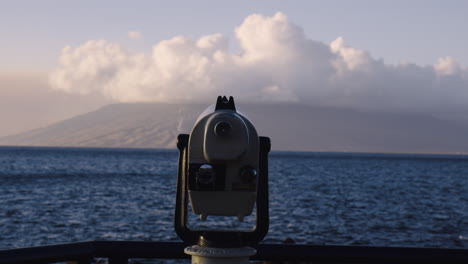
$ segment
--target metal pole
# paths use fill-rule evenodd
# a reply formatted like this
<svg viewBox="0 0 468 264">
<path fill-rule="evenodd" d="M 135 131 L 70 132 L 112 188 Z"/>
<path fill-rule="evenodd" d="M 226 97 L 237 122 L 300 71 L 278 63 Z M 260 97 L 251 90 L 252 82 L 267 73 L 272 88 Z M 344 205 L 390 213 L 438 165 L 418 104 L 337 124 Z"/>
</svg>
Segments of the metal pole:
<svg viewBox="0 0 468 264">
<path fill-rule="evenodd" d="M 196 245 L 192 246 L 184 249 L 184 253 L 192 256 L 192 264 L 247 264 L 250 256 L 256 255 L 256 249 L 250 247 L 232 248 L 221 248 L 203 247 Z"/>
</svg>

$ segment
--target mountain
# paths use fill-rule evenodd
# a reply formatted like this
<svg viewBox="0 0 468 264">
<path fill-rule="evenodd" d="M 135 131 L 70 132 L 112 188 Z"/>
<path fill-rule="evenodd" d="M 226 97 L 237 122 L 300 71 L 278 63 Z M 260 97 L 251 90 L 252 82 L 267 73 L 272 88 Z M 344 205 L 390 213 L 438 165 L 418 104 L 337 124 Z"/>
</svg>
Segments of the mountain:
<svg viewBox="0 0 468 264">
<path fill-rule="evenodd" d="M 412 153 L 468 153 L 468 125 L 421 114 L 372 113 L 355 111 L 347 109 L 338 109 L 286 104 L 259 104 L 255 105 L 242 105 L 238 107 L 255 125 L 260 135 L 271 137 L 273 150 L 314 151 L 355 152 Z M 200 113 L 205 109 L 207 105 L 155 104 L 116 104 L 106 106 L 96 111 L 82 115 L 42 128 L 11 136 L 0 138 L 0 145 L 39 146 L 113 147 L 136 148 L 175 148 L 176 137 L 180 133 L 189 133 Z"/>
</svg>

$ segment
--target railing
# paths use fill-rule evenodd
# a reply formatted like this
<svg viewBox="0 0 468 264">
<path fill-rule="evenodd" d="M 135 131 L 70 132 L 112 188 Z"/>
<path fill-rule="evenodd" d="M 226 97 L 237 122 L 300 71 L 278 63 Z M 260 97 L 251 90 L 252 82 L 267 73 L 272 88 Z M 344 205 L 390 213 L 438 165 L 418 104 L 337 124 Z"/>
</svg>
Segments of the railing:
<svg viewBox="0 0 468 264">
<path fill-rule="evenodd" d="M 260 244 L 256 246 L 257 254 L 250 260 L 280 262 L 284 261 L 293 262 L 338 263 L 468 263 L 468 249 L 416 248 L 384 247 L 336 246 L 299 245 L 293 244 Z M 187 245 L 177 242 L 149 242 L 127 241 L 90 241 L 84 242 L 26 248 L 6 250 L 0 250 L 0 264 L 13 264 L 17 263 L 26 264 L 51 263 L 58 262 L 74 261 L 73 263 L 86 264 L 91 263 L 94 258 L 108 258 L 109 264 L 119 264 L 128 263 L 128 259 L 137 258 L 160 259 L 188 259 L 189 257 L 182 252 Z"/>
</svg>

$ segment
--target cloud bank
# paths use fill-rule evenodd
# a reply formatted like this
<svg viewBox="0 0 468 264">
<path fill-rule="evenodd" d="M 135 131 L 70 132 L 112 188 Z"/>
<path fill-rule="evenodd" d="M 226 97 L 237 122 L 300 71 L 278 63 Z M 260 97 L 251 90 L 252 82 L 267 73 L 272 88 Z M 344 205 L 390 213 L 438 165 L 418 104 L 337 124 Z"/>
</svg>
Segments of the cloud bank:
<svg viewBox="0 0 468 264">
<path fill-rule="evenodd" d="M 150 54 L 138 54 L 130 52 L 120 45 L 103 40 L 91 40 L 78 47 L 65 47 L 60 55 L 58 68 L 50 74 L 50 83 L 56 89 L 71 93 L 86 94 L 97 92 L 117 102 L 211 102 L 216 95 L 232 95 L 243 101 L 275 101 L 294 102 L 320 106 L 343 107 L 365 110 L 398 111 L 424 111 L 439 112 L 468 109 L 468 68 L 463 68 L 451 57 L 440 58 L 436 64 L 431 66 L 420 66 L 407 62 L 396 65 L 385 64 L 383 60 L 373 58 L 368 52 L 347 46 L 344 39 L 340 37 L 328 44 L 308 39 L 301 27 L 290 22 L 285 14 L 277 13 L 271 17 L 258 14 L 249 15 L 235 30 L 236 38 L 240 45 L 240 53 L 233 53 L 228 48 L 228 39 L 220 34 L 207 35 L 195 40 L 188 37 L 179 36 L 157 43 Z"/>
<path fill-rule="evenodd" d="M 142 33 L 138 31 L 129 31 L 128 33 L 128 37 L 131 39 L 138 40 L 138 39 L 142 39 L 143 37 Z"/>
</svg>

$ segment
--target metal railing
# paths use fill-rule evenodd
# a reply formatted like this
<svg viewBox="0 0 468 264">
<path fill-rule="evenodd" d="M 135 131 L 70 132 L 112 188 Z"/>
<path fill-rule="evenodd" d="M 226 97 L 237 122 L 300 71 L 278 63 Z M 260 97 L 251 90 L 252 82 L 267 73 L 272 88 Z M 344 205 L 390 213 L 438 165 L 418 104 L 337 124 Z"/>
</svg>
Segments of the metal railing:
<svg viewBox="0 0 468 264">
<path fill-rule="evenodd" d="M 301 245 L 295 244 L 260 244 L 256 246 L 257 254 L 250 260 L 280 262 L 284 262 L 343 263 L 468 263 L 468 249 L 417 248 L 387 247 L 336 246 Z M 189 255 L 184 255 L 183 250 L 187 245 L 180 242 L 150 242 L 128 241 L 91 241 L 83 242 L 6 250 L 0 250 L 0 264 L 34 264 L 73 261 L 80 264 L 91 263 L 94 258 L 108 258 L 109 264 L 117 264 L 128 263 L 129 259 L 137 258 L 156 259 L 188 259 Z"/>
</svg>

